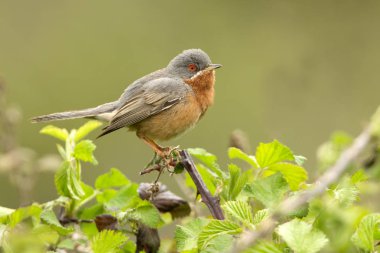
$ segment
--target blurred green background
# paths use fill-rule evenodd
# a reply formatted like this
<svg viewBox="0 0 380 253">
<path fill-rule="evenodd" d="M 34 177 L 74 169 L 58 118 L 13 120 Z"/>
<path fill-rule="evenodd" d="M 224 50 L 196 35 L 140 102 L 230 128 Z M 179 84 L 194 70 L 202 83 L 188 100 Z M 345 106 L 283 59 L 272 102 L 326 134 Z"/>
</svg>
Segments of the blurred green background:
<svg viewBox="0 0 380 253">
<path fill-rule="evenodd" d="M 30 124 L 29 119 L 34 116 L 59 111 L 86 108 L 117 99 L 128 84 L 140 77 L 166 65 L 172 57 L 187 48 L 203 48 L 214 62 L 223 64 L 223 68 L 217 71 L 216 96 L 215 103 L 195 129 L 167 144 L 189 147 L 202 147 L 219 156 L 223 165 L 227 162 L 226 152 L 231 132 L 238 128 L 247 133 L 252 146 L 276 138 L 309 159 L 305 166 L 312 172 L 316 167 L 315 151 L 334 130 L 340 129 L 357 134 L 380 102 L 380 1 L 189 1 L 73 1 L 56 1 L 46 0 L 22 1 L 0 0 L 0 76 L 5 80 L 8 104 L 15 105 L 22 111 L 23 119 L 17 130 L 19 143 L 36 151 L 39 156 L 55 152 L 55 140 L 37 133 L 44 124 Z M 89 165 L 83 171 L 85 181 L 91 184 L 96 176 L 112 167 L 120 168 L 134 181 L 151 181 L 155 175 L 140 177 L 138 173 L 152 157 L 152 151 L 132 134 L 122 130 L 95 141 L 97 148 L 95 153 L 100 164 L 95 168 Z M 46 201 L 56 196 L 52 173 L 43 173 L 38 179 L 32 201 Z M 9 182 L 7 174 L 0 174 L 0 206 L 16 207 L 20 204 L 17 191 Z M 61 127 L 79 127 L 83 120 L 54 123 Z M 163 182 L 173 185 L 172 179 L 166 175 Z"/>
</svg>

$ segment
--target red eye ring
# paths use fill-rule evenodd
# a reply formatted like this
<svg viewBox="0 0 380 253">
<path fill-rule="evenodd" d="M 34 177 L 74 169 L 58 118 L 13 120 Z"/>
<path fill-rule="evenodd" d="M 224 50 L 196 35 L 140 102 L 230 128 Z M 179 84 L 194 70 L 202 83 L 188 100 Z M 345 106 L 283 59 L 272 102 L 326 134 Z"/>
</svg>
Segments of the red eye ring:
<svg viewBox="0 0 380 253">
<path fill-rule="evenodd" d="M 187 66 L 189 71 L 192 72 L 196 72 L 198 69 L 197 65 L 192 63 Z"/>
</svg>

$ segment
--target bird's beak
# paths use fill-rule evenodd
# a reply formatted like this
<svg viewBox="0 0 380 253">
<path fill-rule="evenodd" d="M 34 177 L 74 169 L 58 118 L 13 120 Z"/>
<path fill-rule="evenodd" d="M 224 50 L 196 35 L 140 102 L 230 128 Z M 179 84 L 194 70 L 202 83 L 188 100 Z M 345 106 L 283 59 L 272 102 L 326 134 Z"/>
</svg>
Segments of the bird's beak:
<svg viewBox="0 0 380 253">
<path fill-rule="evenodd" d="M 208 67 L 210 69 L 216 69 L 222 67 L 222 65 L 220 64 L 209 64 Z"/>
</svg>

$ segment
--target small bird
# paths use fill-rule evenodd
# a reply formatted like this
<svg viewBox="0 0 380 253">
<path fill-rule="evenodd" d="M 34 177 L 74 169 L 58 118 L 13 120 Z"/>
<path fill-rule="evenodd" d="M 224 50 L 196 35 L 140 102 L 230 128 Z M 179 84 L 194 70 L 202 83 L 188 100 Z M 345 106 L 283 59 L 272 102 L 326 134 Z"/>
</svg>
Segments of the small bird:
<svg viewBox="0 0 380 253">
<path fill-rule="evenodd" d="M 161 147 L 156 141 L 168 140 L 184 132 L 195 125 L 213 103 L 214 97 L 215 70 L 223 65 L 212 63 L 209 56 L 200 49 L 190 49 L 182 52 L 172 59 L 166 67 L 149 74 L 135 81 L 127 87 L 118 100 L 100 105 L 96 107 L 80 110 L 54 113 L 33 118 L 31 122 L 41 122 L 79 118 L 94 118 L 110 122 L 98 137 L 103 136 L 124 127 L 136 132 L 137 136 L 152 148 L 156 154 L 163 158 L 167 157 L 172 150 L 168 147 Z"/>
</svg>

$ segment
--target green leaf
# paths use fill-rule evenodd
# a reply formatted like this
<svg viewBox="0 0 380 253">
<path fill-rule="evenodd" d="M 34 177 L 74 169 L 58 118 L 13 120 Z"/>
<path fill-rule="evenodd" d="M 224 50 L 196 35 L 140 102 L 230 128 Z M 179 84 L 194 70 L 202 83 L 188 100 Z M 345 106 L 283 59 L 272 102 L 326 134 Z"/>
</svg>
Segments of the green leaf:
<svg viewBox="0 0 380 253">
<path fill-rule="evenodd" d="M 245 194 L 258 200 L 266 207 L 271 208 L 275 206 L 280 202 L 284 195 L 288 190 L 288 184 L 281 174 L 282 173 L 277 173 L 271 176 L 255 181 L 251 184 L 247 184 L 244 189 Z"/>
<path fill-rule="evenodd" d="M 91 120 L 87 122 L 78 129 L 75 136 L 75 142 L 77 142 L 85 137 L 91 132 L 102 125 L 103 124 L 99 121 L 95 120 Z"/>
<path fill-rule="evenodd" d="M 245 153 L 241 150 L 237 148 L 233 147 L 230 147 L 228 150 L 228 155 L 230 159 L 239 159 L 244 161 L 251 165 L 252 167 L 257 168 L 258 166 L 254 156 L 251 156 Z"/>
<path fill-rule="evenodd" d="M 131 183 L 127 178 L 122 172 L 115 168 L 111 168 L 110 171 L 104 174 L 99 176 L 96 180 L 95 185 L 96 189 L 103 189 L 115 187 L 119 187 L 123 186 L 128 185 Z"/>
<path fill-rule="evenodd" d="M 95 144 L 93 144 L 93 142 L 89 140 L 83 140 L 76 145 L 74 149 L 74 157 L 85 162 L 90 162 L 96 165 L 98 163 L 97 162 L 93 154 L 93 152 L 96 148 Z"/>
<path fill-rule="evenodd" d="M 280 172 L 288 183 L 291 190 L 295 191 L 299 189 L 302 183 L 303 183 L 308 179 L 308 175 L 306 170 L 304 168 L 294 164 L 288 163 L 278 163 L 271 166 L 266 170 L 263 172 L 264 176 L 267 176 L 272 175 L 278 172 Z"/>
<path fill-rule="evenodd" d="M 269 241 L 260 241 L 256 243 L 255 244 L 255 245 L 248 249 L 243 252 L 245 253 L 283 253 L 284 251 L 280 249 L 280 247 L 273 242 Z"/>
<path fill-rule="evenodd" d="M 211 240 L 218 236 L 227 234 L 231 235 L 235 235 L 241 233 L 242 229 L 239 225 L 227 220 L 211 220 L 204 228 L 200 234 L 199 233 L 198 243 L 198 247 L 199 249 L 203 249 L 207 248 Z"/>
<path fill-rule="evenodd" d="M 363 217 L 357 229 L 351 239 L 352 241 L 357 247 L 370 252 L 376 252 L 374 251 L 375 243 L 375 235 L 379 233 L 380 214 L 378 213 L 373 213 L 375 214 L 370 214 Z"/>
<path fill-rule="evenodd" d="M 52 210 L 43 210 L 40 216 L 42 221 L 49 225 L 50 225 L 50 227 L 62 235 L 66 235 L 74 231 L 74 229 L 72 228 L 63 227 L 58 220 L 55 214 Z"/>
<path fill-rule="evenodd" d="M 118 210 L 127 208 L 131 206 L 135 203 L 140 200 L 137 192 L 138 186 L 137 184 L 130 184 L 120 189 L 109 201 L 105 202 L 105 205 L 107 209 L 115 211 Z"/>
<path fill-rule="evenodd" d="M 176 240 L 177 249 L 179 252 L 192 250 L 197 248 L 198 237 L 202 230 L 208 223 L 209 221 L 205 219 L 200 218 L 196 218 L 184 226 L 180 225 L 177 225 L 175 232 L 175 242 Z"/>
<path fill-rule="evenodd" d="M 311 224 L 305 222 L 298 219 L 293 219 L 292 221 L 285 223 L 277 227 L 277 232 L 281 237 L 294 252 L 301 253 L 314 253 L 320 251 L 328 242 L 328 240 L 324 233 L 317 229 L 313 228 Z"/>
<path fill-rule="evenodd" d="M 8 225 L 12 228 L 13 228 L 22 221 L 28 218 L 31 218 L 35 220 L 39 220 L 40 214 L 42 210 L 40 206 L 36 204 L 33 204 L 30 206 L 19 208 L 17 209 L 8 216 Z"/>
<path fill-rule="evenodd" d="M 77 173 L 75 168 L 72 168 L 69 161 L 64 161 L 61 166 L 57 171 L 55 175 L 55 183 L 58 194 L 69 197 L 79 200 L 85 195 L 85 193 L 82 187 L 80 179 L 78 177 L 78 173 Z"/>
<path fill-rule="evenodd" d="M 64 196 L 70 197 L 71 195 L 69 190 L 68 189 L 69 181 L 67 172 L 70 166 L 70 165 L 69 161 L 64 161 L 61 165 L 59 169 L 56 171 L 55 176 L 55 184 L 57 191 L 59 195 Z"/>
<path fill-rule="evenodd" d="M 351 179 L 351 183 L 353 184 L 356 184 L 367 181 L 368 180 L 368 176 L 364 170 L 361 169 L 357 171 L 352 175 Z"/>
<path fill-rule="evenodd" d="M 250 205 L 246 202 L 242 201 L 227 201 L 222 207 L 224 211 L 228 213 L 235 218 L 247 226 L 247 227 L 252 228 L 253 222 L 252 209 Z"/>
<path fill-rule="evenodd" d="M 57 246 L 59 248 L 63 249 L 74 250 L 75 248 L 75 241 L 72 239 L 68 239 L 70 238 L 66 239 L 65 239 L 60 242 Z"/>
<path fill-rule="evenodd" d="M 82 187 L 80 179 L 78 178 L 78 174 L 76 170 L 77 169 L 70 166 L 69 167 L 66 172 L 67 172 L 68 185 L 67 186 L 70 193 L 70 196 L 75 199 L 78 200 L 79 200 L 86 195 Z"/>
<path fill-rule="evenodd" d="M 230 177 L 227 186 L 228 184 L 227 200 L 235 200 L 239 194 L 242 190 L 245 184 L 247 183 L 249 176 L 250 171 L 245 171 L 247 172 L 242 173 L 240 168 L 234 164 L 229 164 L 228 168 Z"/>
<path fill-rule="evenodd" d="M 83 208 L 79 213 L 79 218 L 82 219 L 93 219 L 98 215 L 102 214 L 105 212 L 102 204 L 101 203 L 97 203 L 89 207 Z"/>
<path fill-rule="evenodd" d="M 113 253 L 122 252 L 121 250 L 121 246 L 125 243 L 127 242 L 128 238 L 123 233 L 111 230 L 104 230 L 102 231 L 92 238 L 91 243 L 91 248 L 93 252 L 94 253 Z"/>
<path fill-rule="evenodd" d="M 43 134 L 49 135 L 65 142 L 68 137 L 68 132 L 66 129 L 62 129 L 54 126 L 53 125 L 49 125 L 47 126 L 46 126 L 40 130 L 40 133 Z"/>
<path fill-rule="evenodd" d="M 191 155 L 195 157 L 199 160 L 211 170 L 215 173 L 220 177 L 223 177 L 224 173 L 220 168 L 218 164 L 217 163 L 217 157 L 214 155 L 208 152 L 204 149 L 200 148 L 190 148 L 186 150 L 191 154 Z"/>
<path fill-rule="evenodd" d="M 286 146 L 282 144 L 279 141 L 275 140 L 273 142 L 267 143 L 260 143 L 256 150 L 256 158 L 258 165 L 259 163 L 260 168 L 265 168 L 279 162 L 288 161 L 294 161 L 294 156 L 291 150 Z"/>
<path fill-rule="evenodd" d="M 137 207 L 126 211 L 127 212 L 120 212 L 118 216 L 119 219 L 123 219 L 139 221 L 151 228 L 157 228 L 163 222 L 157 209 L 149 202 L 145 200 L 144 200 L 139 203 Z"/>
<path fill-rule="evenodd" d="M 262 209 L 258 211 L 257 211 L 254 216 L 253 218 L 253 222 L 251 222 L 255 225 L 259 224 L 260 223 L 264 220 L 269 216 L 269 209 Z"/>
<path fill-rule="evenodd" d="M 339 184 L 333 191 L 334 197 L 342 206 L 343 207 L 347 207 L 352 205 L 358 198 L 359 193 L 360 193 L 358 188 L 354 185 L 343 185 Z"/>
<path fill-rule="evenodd" d="M 233 236 L 228 234 L 222 234 L 217 236 L 216 236 L 209 240 L 206 247 L 201 250 L 200 252 L 203 253 L 227 253 L 231 252 L 231 248 L 233 244 Z"/>
</svg>

